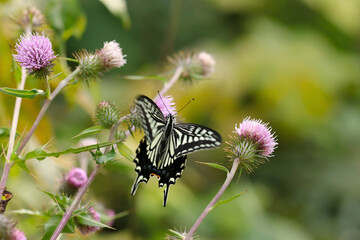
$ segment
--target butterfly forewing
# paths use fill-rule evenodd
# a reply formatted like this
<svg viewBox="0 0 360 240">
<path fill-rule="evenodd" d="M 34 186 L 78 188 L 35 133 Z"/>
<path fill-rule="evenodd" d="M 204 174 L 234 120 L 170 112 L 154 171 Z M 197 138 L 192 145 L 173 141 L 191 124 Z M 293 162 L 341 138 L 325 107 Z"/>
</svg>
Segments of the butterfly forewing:
<svg viewBox="0 0 360 240">
<path fill-rule="evenodd" d="M 195 124 L 185 123 L 180 123 L 182 124 L 177 124 L 174 128 L 175 135 L 177 135 L 176 147 L 176 151 L 175 155 L 176 157 L 180 156 L 199 150 L 213 148 L 220 146 L 222 140 L 220 134 L 213 130 L 204 126 L 199 125 Z"/>
<path fill-rule="evenodd" d="M 152 100 L 145 96 L 139 96 L 135 101 L 136 108 L 139 113 L 141 120 L 141 125 L 144 131 L 147 138 L 148 142 L 151 142 L 157 135 L 161 134 L 165 125 L 165 120 L 164 116 L 161 111 L 158 107 Z"/>
</svg>

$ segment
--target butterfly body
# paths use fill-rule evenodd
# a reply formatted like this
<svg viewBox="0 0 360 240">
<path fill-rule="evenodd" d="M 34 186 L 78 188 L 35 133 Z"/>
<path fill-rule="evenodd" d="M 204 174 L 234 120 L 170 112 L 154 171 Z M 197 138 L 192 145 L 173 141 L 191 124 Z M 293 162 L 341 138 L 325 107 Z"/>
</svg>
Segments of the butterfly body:
<svg viewBox="0 0 360 240">
<path fill-rule="evenodd" d="M 140 182 L 147 182 L 151 176 L 157 176 L 159 180 L 159 187 L 166 186 L 164 193 L 164 201 L 163 205 L 166 206 L 168 192 L 170 184 L 175 184 L 177 179 L 181 177 L 182 172 L 185 167 L 187 154 L 199 150 L 217 147 L 221 145 L 221 136 L 215 131 L 209 128 L 197 124 L 183 123 L 175 124 L 175 119 L 173 115 L 169 114 L 165 117 L 157 105 L 152 100 L 145 96 L 139 96 L 135 101 L 136 108 L 141 118 L 141 126 L 145 133 L 144 137 L 140 142 L 134 161 L 136 165 L 135 170 L 138 174 L 130 194 L 134 195 Z"/>
</svg>

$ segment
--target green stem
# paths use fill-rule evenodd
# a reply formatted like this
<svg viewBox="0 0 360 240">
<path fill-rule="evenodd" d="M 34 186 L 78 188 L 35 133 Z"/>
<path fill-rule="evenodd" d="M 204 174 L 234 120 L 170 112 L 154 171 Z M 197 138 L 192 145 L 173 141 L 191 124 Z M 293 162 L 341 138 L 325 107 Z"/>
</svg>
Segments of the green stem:
<svg viewBox="0 0 360 240">
<path fill-rule="evenodd" d="M 234 177 L 240 162 L 239 158 L 236 158 L 233 163 L 231 170 L 228 174 L 226 179 L 222 186 L 215 196 L 204 210 L 190 230 L 187 234 L 184 240 L 190 240 L 194 234 L 196 230 L 209 212 L 213 209 L 212 208 L 216 203 L 225 191 Z"/>
<path fill-rule="evenodd" d="M 59 83 L 59 84 L 54 91 L 50 94 L 49 98 L 45 99 L 44 103 L 37 117 L 30 130 L 21 143 L 21 144 L 17 151 L 18 155 L 20 155 L 23 150 L 35 131 L 46 112 L 49 106 L 52 101 L 60 92 L 64 87 L 66 87 L 70 80 L 71 80 L 80 72 L 80 68 L 76 68 L 75 70 Z"/>
</svg>

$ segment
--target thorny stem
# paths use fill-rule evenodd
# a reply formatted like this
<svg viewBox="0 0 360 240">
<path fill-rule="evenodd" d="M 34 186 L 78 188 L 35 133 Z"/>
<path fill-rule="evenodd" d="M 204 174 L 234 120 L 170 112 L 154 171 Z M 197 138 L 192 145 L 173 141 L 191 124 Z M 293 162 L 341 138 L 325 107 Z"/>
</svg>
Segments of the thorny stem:
<svg viewBox="0 0 360 240">
<path fill-rule="evenodd" d="M 2 196 L 5 189 L 6 184 L 7 180 L 12 164 L 10 161 L 12 153 L 14 149 L 14 145 L 16 136 L 17 128 L 19 117 L 22 100 L 22 98 L 18 97 L 16 97 L 13 115 L 11 127 L 9 137 L 9 142 L 6 156 L 4 166 L 3 172 L 0 183 L 0 197 Z M 27 76 L 28 75 L 26 69 L 22 66 L 21 73 L 21 80 L 19 86 L 18 84 L 18 89 L 20 90 L 24 90 L 25 85 Z M 31 34 L 31 27 L 29 24 L 25 29 L 25 33 L 28 38 Z"/>
<path fill-rule="evenodd" d="M 72 203 L 65 212 L 60 222 L 54 232 L 50 240 L 56 240 L 61 233 L 62 229 L 66 226 L 66 224 L 72 215 L 77 206 L 89 187 L 99 169 L 101 165 L 97 164 L 93 170 L 85 185 L 80 188 L 77 193 Z M 174 84 L 179 78 L 183 70 L 183 68 L 182 67 L 178 67 L 175 72 L 171 79 L 165 84 L 163 88 L 160 92 L 161 94 L 165 94 Z M 110 130 L 108 141 L 112 141 L 114 139 L 116 131 L 121 122 L 128 117 L 129 117 L 129 114 L 128 114 L 119 119 L 119 120 Z M 110 146 L 109 146 L 105 149 L 105 153 L 106 153 L 110 150 Z M 127 137 L 128 135 L 129 137 L 130 131 L 129 130 L 125 133 Z"/>
<path fill-rule="evenodd" d="M 194 234 L 196 230 L 209 212 L 213 209 L 212 208 L 222 195 L 229 185 L 233 178 L 240 163 L 240 162 L 239 158 L 236 158 L 233 163 L 231 170 L 228 174 L 226 179 L 222 186 L 215 196 L 204 210 L 196 221 L 195 223 L 187 234 L 184 240 L 190 240 Z"/>
<path fill-rule="evenodd" d="M 69 207 L 68 207 L 63 216 L 59 224 L 55 230 L 50 240 L 56 240 L 64 227 L 82 198 L 93 180 L 94 179 L 97 172 L 101 165 L 97 164 L 99 165 L 96 165 L 84 186 L 81 187 L 78 191 L 73 201 Z"/>
<path fill-rule="evenodd" d="M 80 72 L 80 68 L 76 68 L 73 72 L 69 74 L 66 78 L 61 81 L 54 91 L 50 94 L 49 98 L 45 99 L 44 103 L 37 117 L 30 130 L 26 136 L 23 140 L 20 146 L 16 152 L 20 155 L 22 151 L 28 142 L 44 116 L 49 106 L 52 101 L 60 92 L 64 87 L 66 87 L 70 80 Z"/>
</svg>

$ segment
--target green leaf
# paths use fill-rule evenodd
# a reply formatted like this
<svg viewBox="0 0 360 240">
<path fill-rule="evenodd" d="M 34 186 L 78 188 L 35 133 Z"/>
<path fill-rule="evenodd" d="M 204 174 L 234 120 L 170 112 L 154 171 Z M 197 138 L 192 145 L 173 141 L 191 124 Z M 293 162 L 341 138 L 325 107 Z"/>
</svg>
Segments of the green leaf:
<svg viewBox="0 0 360 240">
<path fill-rule="evenodd" d="M 60 222 L 62 217 L 62 214 L 58 214 L 53 216 L 44 224 L 45 235 L 42 238 L 42 240 L 49 240 L 53 234 L 56 228 Z M 69 219 L 69 220 L 65 226 L 62 231 L 62 233 L 74 233 L 75 231 L 75 223 L 73 219 Z"/>
<path fill-rule="evenodd" d="M 115 229 L 107 225 L 102 223 L 95 220 L 87 214 L 86 213 L 82 213 L 82 214 L 75 216 L 75 217 L 80 224 L 85 225 L 92 226 L 96 227 L 107 228 L 115 230 Z"/>
<path fill-rule="evenodd" d="M 23 98 L 32 99 L 37 96 L 40 95 L 44 96 L 46 93 L 42 90 L 38 89 L 26 90 L 13 89 L 15 88 L 2 87 L 4 88 L 0 88 L 0 92 L 6 93 L 6 94 L 14 96 Z"/>
<path fill-rule="evenodd" d="M 1 127 L 0 130 L 0 138 L 8 137 L 10 133 L 10 128 L 6 127 Z"/>
<path fill-rule="evenodd" d="M 72 201 L 70 197 L 63 195 L 61 196 L 55 195 L 51 193 L 46 191 L 41 191 L 50 197 L 59 208 L 61 210 L 64 212 L 66 212 L 65 211 L 71 203 L 71 201 Z"/>
<path fill-rule="evenodd" d="M 73 139 L 76 138 L 87 136 L 89 135 L 98 133 L 105 129 L 103 126 L 99 125 L 97 126 L 93 126 L 86 129 L 81 132 L 75 136 L 74 135 Z"/>
<path fill-rule="evenodd" d="M 244 191 L 240 193 L 226 200 L 225 200 L 218 202 L 211 207 L 210 210 L 211 211 L 217 207 L 221 205 L 229 202 L 236 199 L 237 198 L 244 194 L 246 191 Z"/>
<path fill-rule="evenodd" d="M 42 160 L 47 157 L 58 157 L 65 154 L 77 154 L 79 153 L 97 149 L 111 145 L 116 144 L 122 140 L 115 140 L 117 141 L 99 143 L 97 144 L 87 146 L 76 148 L 70 148 L 63 151 L 57 152 L 53 152 L 49 153 L 45 151 L 41 148 L 36 149 L 26 154 L 24 157 L 20 158 L 21 162 L 30 159 L 35 158 L 39 160 Z"/>
<path fill-rule="evenodd" d="M 132 75 L 134 76 L 126 76 L 122 77 L 125 79 L 132 80 L 143 80 L 154 79 L 158 79 L 163 81 L 166 82 L 167 80 L 164 76 L 158 75 L 150 75 L 138 76 Z"/>
<path fill-rule="evenodd" d="M 20 209 L 16 210 L 10 211 L 10 213 L 15 214 L 31 215 L 32 216 L 43 216 L 43 213 L 39 212 L 40 211 L 35 211 L 27 209 Z"/>
<path fill-rule="evenodd" d="M 229 170 L 225 167 L 221 165 L 212 163 L 198 162 L 196 163 L 198 163 L 210 166 L 211 167 L 225 171 L 227 173 L 229 173 Z"/>
<path fill-rule="evenodd" d="M 125 0 L 100 0 L 109 11 L 115 16 L 121 19 L 125 28 L 129 28 L 131 24 L 130 18 L 128 12 L 126 2 Z"/>
<path fill-rule="evenodd" d="M 105 154 L 98 155 L 96 156 L 95 154 L 94 158 L 97 164 L 102 164 L 106 163 L 110 161 L 113 161 L 116 155 L 116 153 L 113 147 L 112 148 L 109 152 Z"/>
<path fill-rule="evenodd" d="M 12 71 L 14 75 L 14 78 L 17 84 L 20 84 L 21 80 L 22 72 L 21 67 L 17 64 L 15 60 L 13 58 L 12 65 Z"/>
<path fill-rule="evenodd" d="M 133 161 L 135 157 L 132 151 L 123 143 L 119 143 L 117 144 L 119 153 L 127 159 L 132 162 Z"/>
<path fill-rule="evenodd" d="M 8 127 L 0 127 L 0 138 L 9 137 L 10 133 L 10 130 L 12 130 Z M 17 131 L 16 134 L 16 136 L 19 136 L 20 135 Z"/>
<path fill-rule="evenodd" d="M 16 162 L 15 162 L 19 167 L 25 171 L 25 172 L 30 173 L 30 171 L 27 166 L 25 161 L 18 161 Z"/>
</svg>

